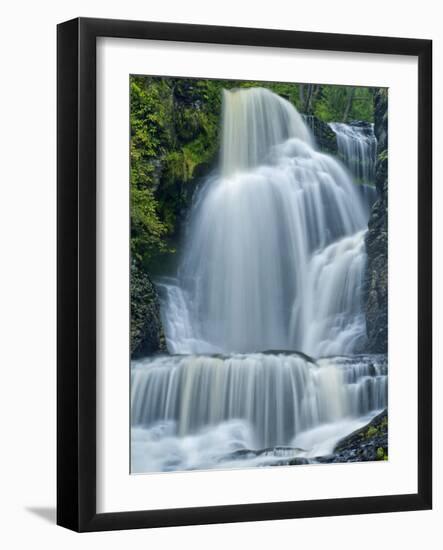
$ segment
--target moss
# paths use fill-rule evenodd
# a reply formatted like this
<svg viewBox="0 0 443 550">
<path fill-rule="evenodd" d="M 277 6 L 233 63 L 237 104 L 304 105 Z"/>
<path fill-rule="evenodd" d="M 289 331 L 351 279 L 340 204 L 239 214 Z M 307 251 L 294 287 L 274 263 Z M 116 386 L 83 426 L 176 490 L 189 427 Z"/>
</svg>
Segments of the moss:
<svg viewBox="0 0 443 550">
<path fill-rule="evenodd" d="M 378 155 L 378 160 L 379 162 L 386 161 L 388 158 L 388 151 L 386 150 L 382 150 Z"/>
<path fill-rule="evenodd" d="M 370 438 L 376 436 L 378 432 L 378 429 L 374 426 L 370 426 L 367 431 L 365 435 L 366 438 Z"/>
<path fill-rule="evenodd" d="M 380 461 L 383 460 L 388 460 L 388 458 L 387 449 L 382 448 L 384 447 L 378 447 L 376 453 L 376 460 Z"/>
<path fill-rule="evenodd" d="M 366 432 L 361 433 L 361 436 L 367 438 L 367 439 L 372 438 L 381 434 L 386 431 L 388 424 L 388 420 L 387 416 L 384 416 L 377 425 L 370 425 L 366 431 Z"/>
</svg>

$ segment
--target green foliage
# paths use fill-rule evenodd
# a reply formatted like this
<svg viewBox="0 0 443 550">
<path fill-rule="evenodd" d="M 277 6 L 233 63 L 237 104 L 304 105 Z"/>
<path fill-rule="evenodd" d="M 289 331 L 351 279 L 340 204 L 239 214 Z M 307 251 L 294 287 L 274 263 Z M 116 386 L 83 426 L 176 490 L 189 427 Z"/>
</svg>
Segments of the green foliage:
<svg viewBox="0 0 443 550">
<path fill-rule="evenodd" d="M 130 150 L 131 160 L 130 176 L 131 184 L 131 252 L 135 258 L 139 260 L 163 252 L 167 249 L 164 239 L 167 232 L 167 227 L 158 215 L 158 206 L 154 193 L 158 168 L 157 160 L 165 148 L 168 141 L 171 121 L 169 105 L 170 105 L 167 83 L 161 80 L 146 79 L 142 77 L 132 77 L 130 82 L 131 102 L 130 122 L 131 128 Z"/>
<path fill-rule="evenodd" d="M 156 157 L 161 149 L 168 143 L 172 124 L 172 99 L 167 81 L 162 79 L 156 79 L 140 77 L 131 77 L 131 111 L 130 115 L 131 129 L 131 155 L 133 161 L 134 177 L 137 177 L 137 165 L 140 160 L 146 161 Z"/>
<path fill-rule="evenodd" d="M 235 88 L 264 87 L 269 89 L 288 100 L 303 114 L 312 114 L 324 122 L 336 122 L 356 120 L 373 122 L 374 108 L 373 102 L 374 98 L 374 89 L 367 87 L 356 87 L 319 84 L 305 84 L 251 81 L 220 81 L 223 88 L 230 89 Z M 349 102 L 349 110 L 347 110 Z"/>
<path fill-rule="evenodd" d="M 359 120 L 373 122 L 373 89 L 365 87 L 352 87 L 328 85 L 323 85 L 321 94 L 313 109 L 313 114 L 325 122 Z M 352 100 L 349 112 L 345 117 L 347 105 L 350 100 L 350 95 Z"/>
<path fill-rule="evenodd" d="M 130 80 L 130 115 L 131 137 L 130 145 L 131 165 L 130 171 L 131 189 L 131 252 L 134 257 L 148 265 L 156 262 L 158 256 L 174 252 L 174 247 L 170 245 L 176 237 L 179 223 L 178 218 L 189 204 L 196 178 L 204 169 L 209 167 L 218 147 L 218 128 L 221 105 L 221 85 L 216 81 L 132 76 Z"/>
<path fill-rule="evenodd" d="M 167 233 L 167 225 L 160 220 L 157 211 L 157 204 L 151 188 L 140 189 L 134 186 L 131 191 L 131 254 L 138 260 L 142 260 L 144 256 L 153 256 L 159 253 L 167 251 L 167 246 L 164 239 Z"/>
</svg>

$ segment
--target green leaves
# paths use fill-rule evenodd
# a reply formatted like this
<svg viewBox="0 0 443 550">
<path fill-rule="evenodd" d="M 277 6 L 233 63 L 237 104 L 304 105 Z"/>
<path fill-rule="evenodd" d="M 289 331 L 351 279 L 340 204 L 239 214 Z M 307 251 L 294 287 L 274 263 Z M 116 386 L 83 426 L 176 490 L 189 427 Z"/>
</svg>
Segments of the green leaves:
<svg viewBox="0 0 443 550">
<path fill-rule="evenodd" d="M 373 92 L 372 88 L 364 87 L 355 87 L 328 85 L 322 85 L 318 98 L 314 103 L 313 108 L 313 114 L 325 122 L 358 120 L 370 122 L 373 122 L 374 109 L 373 102 Z"/>
<path fill-rule="evenodd" d="M 167 233 L 167 226 L 160 219 L 157 212 L 157 203 L 154 197 L 152 189 L 139 189 L 134 186 L 131 190 L 131 253 L 137 260 L 142 261 L 145 256 L 150 257 L 167 251 L 167 246 L 164 238 Z"/>
<path fill-rule="evenodd" d="M 130 172 L 131 188 L 131 254 L 140 261 L 146 257 L 150 257 L 166 250 L 164 239 L 168 229 L 158 216 L 157 205 L 154 193 L 158 177 L 158 167 L 156 161 L 162 146 L 166 141 L 167 137 L 165 127 L 166 118 L 164 112 L 158 107 L 162 105 L 162 98 L 167 97 L 164 84 L 160 82 L 155 86 L 150 86 L 150 82 L 140 77 L 132 77 L 130 84 L 130 98 L 131 102 L 130 123 L 130 144 L 131 166 Z"/>
<path fill-rule="evenodd" d="M 181 220 L 190 203 L 197 175 L 209 167 L 218 147 L 218 136 L 221 107 L 221 85 L 219 81 L 132 76 L 130 80 L 130 112 L 131 250 L 134 257 L 145 264 L 154 265 L 159 257 L 174 250 L 171 244 L 177 237 Z"/>
</svg>

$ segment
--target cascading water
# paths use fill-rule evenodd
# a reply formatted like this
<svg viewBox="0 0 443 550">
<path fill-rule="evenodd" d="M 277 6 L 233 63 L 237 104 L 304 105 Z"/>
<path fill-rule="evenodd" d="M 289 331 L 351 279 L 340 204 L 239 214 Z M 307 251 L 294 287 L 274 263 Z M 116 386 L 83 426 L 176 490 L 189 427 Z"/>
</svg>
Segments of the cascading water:
<svg viewBox="0 0 443 550">
<path fill-rule="evenodd" d="M 312 146 L 313 139 L 302 118 L 290 103 L 279 96 L 265 89 L 259 88 L 254 88 L 247 90 L 225 91 L 223 101 L 223 127 L 221 153 L 221 162 L 222 172 L 225 177 L 240 171 L 246 171 L 262 164 L 275 146 L 283 143 L 289 139 L 295 137 Z"/>
<path fill-rule="evenodd" d="M 237 354 L 229 356 L 165 356 L 139 361 L 132 367 L 132 420 L 136 435 L 132 448 L 133 453 L 132 468 L 136 473 L 145 471 L 244 466 L 244 461 L 234 460 L 239 451 L 250 451 L 251 465 L 280 463 L 282 459 L 279 452 L 253 453 L 252 450 L 272 449 L 278 446 L 290 447 L 288 457 L 314 457 L 330 453 L 336 441 L 366 423 L 373 414 L 386 406 L 387 394 L 386 362 L 384 358 L 360 356 L 350 361 L 345 358 L 322 359 L 315 363 L 297 354 L 270 353 L 266 354 Z M 309 437 L 309 446 L 297 444 Z M 330 432 L 326 439 L 319 426 Z"/>
<path fill-rule="evenodd" d="M 337 337 L 329 331 L 335 325 L 347 331 L 347 322 L 355 326 L 355 312 L 360 309 L 360 294 L 365 254 L 361 239 L 348 239 L 366 229 L 368 215 L 357 188 L 339 163 L 314 149 L 309 131 L 295 108 L 282 98 L 264 89 L 225 92 L 221 162 L 222 174 L 210 182 L 192 214 L 188 243 L 180 273 L 180 286 L 186 293 L 194 334 L 198 335 L 194 352 L 201 353 L 198 342 L 210 342 L 217 350 L 245 352 L 272 349 L 297 349 L 317 357 L 327 351 L 351 353 L 364 336 L 364 329 L 342 348 L 329 342 Z M 318 292 L 319 270 L 331 271 L 340 269 L 329 292 Z M 317 311 L 327 312 L 328 322 L 314 323 Z M 318 256 L 328 248 L 328 263 L 323 265 Z M 327 248 L 345 238 L 346 245 Z M 347 270 L 348 262 L 359 268 Z"/>
<path fill-rule="evenodd" d="M 332 450 L 337 439 L 356 429 L 386 405 L 386 366 L 384 359 L 355 356 L 352 361 L 338 357 L 315 361 L 294 350 L 316 357 L 359 353 L 365 348 L 365 321 L 361 303 L 361 291 L 366 259 L 364 240 L 368 216 L 367 202 L 338 161 L 316 150 L 313 137 L 293 105 L 266 89 L 254 88 L 224 92 L 220 172 L 206 181 L 191 213 L 189 229 L 177 278 L 158 281 L 169 355 L 132 362 L 131 404 L 132 418 L 132 470 L 137 472 L 282 463 L 277 447 L 286 446 L 289 456 L 313 457 Z M 297 449 L 298 438 L 315 433 L 307 439 L 310 448 Z M 266 448 L 274 448 L 274 452 L 256 453 Z"/>
<path fill-rule="evenodd" d="M 377 141 L 374 131 L 373 124 L 365 124 L 357 123 L 349 124 L 333 122 L 328 124 L 336 135 L 339 154 L 356 179 L 361 183 L 366 184 L 374 184 L 375 178 L 375 165 L 377 146 Z"/>
</svg>

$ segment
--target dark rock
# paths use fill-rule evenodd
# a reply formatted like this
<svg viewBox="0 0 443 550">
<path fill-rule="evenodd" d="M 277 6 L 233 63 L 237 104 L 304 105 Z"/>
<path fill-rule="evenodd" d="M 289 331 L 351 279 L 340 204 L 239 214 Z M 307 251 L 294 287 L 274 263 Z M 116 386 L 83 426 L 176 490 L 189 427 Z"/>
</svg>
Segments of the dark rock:
<svg viewBox="0 0 443 550">
<path fill-rule="evenodd" d="M 335 134 L 328 124 L 322 121 L 313 115 L 302 115 L 305 122 L 309 127 L 314 135 L 317 145 L 322 152 L 337 155 L 338 153 L 337 139 Z"/>
<path fill-rule="evenodd" d="M 388 456 L 388 420 L 387 411 L 385 410 L 374 418 L 365 426 L 347 436 L 339 441 L 331 455 L 315 458 L 316 462 L 323 463 L 330 463 L 353 462 L 369 461 L 386 460 Z"/>
<path fill-rule="evenodd" d="M 173 95 L 176 103 L 191 107 L 194 109 L 201 109 L 204 99 L 202 96 L 201 92 L 198 88 L 198 81 L 194 81 L 193 79 L 170 79 L 174 83 L 173 88 Z"/>
<path fill-rule="evenodd" d="M 360 128 L 364 129 L 366 134 L 369 136 L 372 135 L 372 127 L 371 123 L 367 121 L 357 120 L 353 120 L 349 122 L 349 125 Z"/>
<path fill-rule="evenodd" d="M 286 464 L 282 464 L 283 465 L 305 465 L 310 464 L 313 462 L 311 460 L 304 458 L 300 457 L 297 457 L 290 459 Z M 280 464 L 276 464 L 276 465 L 280 465 Z"/>
<path fill-rule="evenodd" d="M 388 341 L 388 239 L 388 145 L 387 141 L 388 131 L 388 124 L 387 113 L 388 101 L 387 90 L 381 88 L 375 95 L 374 131 L 377 138 L 376 185 L 378 197 L 373 206 L 368 225 L 368 231 L 366 236 L 367 264 L 364 286 L 364 297 L 368 342 L 368 351 L 372 353 L 387 353 Z"/>
<path fill-rule="evenodd" d="M 271 355 L 281 355 L 294 356 L 294 355 L 298 356 L 303 359 L 307 362 L 314 364 L 316 364 L 316 360 L 310 356 L 300 351 L 296 350 L 291 350 L 280 349 L 276 350 L 265 350 L 258 353 L 261 353 Z"/>
<path fill-rule="evenodd" d="M 157 291 L 148 274 L 133 261 L 131 265 L 131 329 L 130 333 L 131 345 L 131 353 L 132 357 L 146 356 L 152 353 L 166 351 L 166 343 L 160 315 L 160 305 Z"/>
<path fill-rule="evenodd" d="M 269 457 L 275 459 L 268 465 L 272 466 L 293 465 L 309 464 L 311 461 L 303 457 L 295 457 L 294 454 L 300 452 L 307 452 L 303 449 L 285 446 L 277 446 L 261 449 L 238 449 L 223 457 L 223 461 L 228 460 L 238 460 L 251 459 L 259 457 Z"/>
</svg>

